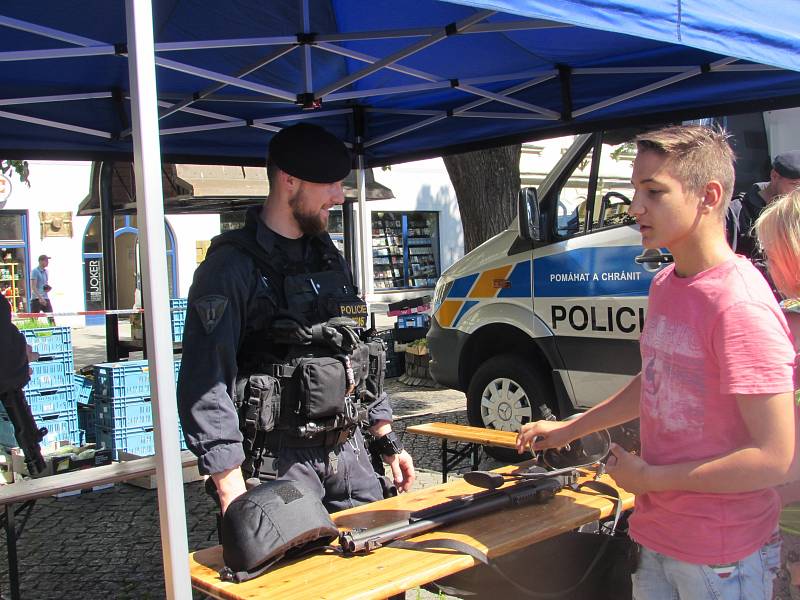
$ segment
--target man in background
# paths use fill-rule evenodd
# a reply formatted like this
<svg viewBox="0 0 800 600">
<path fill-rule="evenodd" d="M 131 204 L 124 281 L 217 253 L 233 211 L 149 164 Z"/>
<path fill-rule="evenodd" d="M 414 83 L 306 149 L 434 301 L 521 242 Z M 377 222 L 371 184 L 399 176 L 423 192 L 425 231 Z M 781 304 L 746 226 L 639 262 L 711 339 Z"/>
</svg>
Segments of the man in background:
<svg viewBox="0 0 800 600">
<path fill-rule="evenodd" d="M 43 254 L 38 257 L 38 266 L 31 271 L 31 284 L 33 296 L 31 303 L 31 313 L 52 313 L 53 311 L 48 292 L 52 289 L 48 282 L 49 277 L 47 270 L 50 257 Z M 50 316 L 48 319 L 51 326 L 55 325 L 54 319 Z"/>
</svg>

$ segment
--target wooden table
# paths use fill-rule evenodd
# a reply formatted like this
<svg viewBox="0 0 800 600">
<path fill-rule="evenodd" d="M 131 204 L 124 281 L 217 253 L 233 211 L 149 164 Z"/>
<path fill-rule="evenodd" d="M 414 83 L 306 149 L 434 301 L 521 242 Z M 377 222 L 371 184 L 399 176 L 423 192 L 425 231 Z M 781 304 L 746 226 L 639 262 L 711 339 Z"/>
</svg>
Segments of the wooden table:
<svg viewBox="0 0 800 600">
<path fill-rule="evenodd" d="M 255 579 L 239 584 L 220 581 L 218 572 L 223 566 L 221 545 L 190 554 L 190 568 L 193 587 L 214 598 L 229 600 L 277 599 L 284 600 L 361 600 L 386 598 L 476 565 L 473 557 L 448 550 L 429 549 L 425 550 L 382 547 L 370 554 L 344 557 L 333 552 L 319 553 L 286 563 Z M 492 557 L 501 556 L 614 513 L 616 503 L 604 497 L 564 490 L 548 503 L 512 509 L 459 523 L 413 538 L 417 541 L 436 539 L 456 539 L 471 545 Z M 339 528 L 369 528 L 407 518 L 410 513 L 464 494 L 481 491 L 461 479 L 333 514 L 333 518 Z M 633 508 L 634 495 L 619 489 L 624 509 Z M 507 466 L 498 471 L 513 472 L 517 466 Z M 612 485 L 613 481 L 605 475 L 601 480 Z"/>
<path fill-rule="evenodd" d="M 517 434 L 514 432 L 442 422 L 432 422 L 407 427 L 405 432 L 415 434 L 441 438 L 441 444 L 442 482 L 447 482 L 448 473 L 455 467 L 471 457 L 472 470 L 478 470 L 483 446 L 491 446 L 515 449 Z M 453 447 L 448 446 L 450 441 L 454 442 Z"/>
</svg>

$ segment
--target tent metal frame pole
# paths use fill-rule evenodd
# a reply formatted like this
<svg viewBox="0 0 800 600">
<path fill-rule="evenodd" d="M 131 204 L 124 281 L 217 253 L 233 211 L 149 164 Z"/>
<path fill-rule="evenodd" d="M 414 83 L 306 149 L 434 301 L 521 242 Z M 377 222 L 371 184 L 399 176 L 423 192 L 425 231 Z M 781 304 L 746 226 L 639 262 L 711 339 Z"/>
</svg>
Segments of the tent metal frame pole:
<svg viewBox="0 0 800 600">
<path fill-rule="evenodd" d="M 114 46 L 106 45 L 100 46 L 90 46 L 70 48 L 0 52 L 0 62 L 38 60 L 45 60 L 69 58 L 82 58 L 92 56 L 107 56 L 116 54 Z"/>
<path fill-rule="evenodd" d="M 186 108 L 197 101 L 202 100 L 227 86 L 223 83 L 218 83 L 210 86 L 173 104 L 159 113 L 159 119 L 162 119 Z M 288 46 L 276 50 L 258 61 L 241 70 L 236 72 L 235 77 L 239 78 L 244 77 L 260 69 L 294 50 L 297 46 Z"/>
<path fill-rule="evenodd" d="M 146 334 L 151 343 L 148 360 L 150 371 L 155 440 L 159 511 L 166 594 L 169 600 L 190 599 L 192 595 L 189 572 L 188 545 L 179 443 L 168 291 L 160 147 L 159 141 L 155 56 L 153 46 L 153 20 L 150 0 L 126 0 L 126 22 L 129 51 L 129 75 L 132 100 L 131 105 L 137 208 L 143 264 L 143 294 Z"/>
<path fill-rule="evenodd" d="M 365 142 L 364 145 L 365 148 L 371 147 L 378 144 L 399 136 L 428 126 L 447 118 L 447 113 L 441 115 L 432 117 L 421 122 L 398 129 Z"/>
<path fill-rule="evenodd" d="M 105 99 L 113 97 L 112 92 L 97 92 L 95 93 L 67 94 L 45 96 L 27 97 L 4 99 L 0 99 L 0 106 L 6 106 L 30 104 L 41 103 L 58 102 L 97 99 Z"/>
<path fill-rule="evenodd" d="M 518 120 L 555 120 L 553 119 L 542 115 L 529 113 L 525 114 L 517 113 L 489 112 L 466 111 L 466 112 L 455 113 L 451 116 L 458 118 L 476 118 L 495 119 Z"/>
<path fill-rule="evenodd" d="M 218 120 L 230 122 L 243 120 L 243 119 L 215 112 L 195 108 L 188 106 L 181 109 L 181 112 L 184 112 L 188 114 L 192 114 Z M 159 106 L 169 105 L 169 103 L 164 101 L 158 101 Z"/>
<path fill-rule="evenodd" d="M 288 35 L 286 36 L 280 36 L 226 39 L 202 40 L 179 42 L 160 42 L 155 44 L 155 52 L 186 51 L 196 50 L 219 49 L 245 47 L 287 45 L 297 45 L 297 35 Z"/>
<path fill-rule="evenodd" d="M 0 15 L 0 26 L 4 26 L 10 28 L 38 35 L 52 39 L 75 44 L 81 46 L 90 46 L 105 45 L 100 42 L 84 37 L 36 24 L 5 16 Z"/>
<path fill-rule="evenodd" d="M 189 65 L 184 63 L 161 57 L 155 57 L 155 64 L 160 67 L 226 84 L 232 86 L 283 99 L 292 102 L 296 101 L 297 95 L 288 91 L 257 83 L 248 81 L 206 69 Z"/>
<path fill-rule="evenodd" d="M 502 94 L 493 93 L 474 86 L 459 84 L 454 87 L 460 90 L 495 101 L 536 113 L 541 114 L 543 119 L 557 120 L 561 117 L 557 112 L 522 101 L 514 99 Z"/>
<path fill-rule="evenodd" d="M 367 54 L 326 42 L 316 42 L 316 47 L 331 53 L 367 63 L 373 63 L 378 62 L 379 58 Z M 385 69 L 405 74 L 425 80 L 433 82 L 438 82 L 443 78 L 416 69 L 395 63 L 391 65 L 387 65 Z"/>
<path fill-rule="evenodd" d="M 412 116 L 433 116 L 446 115 L 447 111 L 437 110 L 411 109 L 388 109 L 373 107 L 364 108 L 365 112 L 385 114 L 405 115 Z"/>
<path fill-rule="evenodd" d="M 304 89 L 305 93 L 313 93 L 313 79 L 311 55 L 311 48 L 309 44 L 303 44 L 303 63 L 304 81 L 305 85 Z M 310 13 L 308 0 L 301 0 L 302 20 L 303 34 L 310 34 Z"/>
<path fill-rule="evenodd" d="M 625 93 L 574 111 L 573 112 L 573 117 L 578 117 L 625 101 L 690 78 L 706 72 L 700 65 L 687 70 L 684 72 Z M 708 64 L 708 71 L 713 71 L 717 68 L 739 60 L 734 58 L 725 58 Z"/>
<path fill-rule="evenodd" d="M 295 121 L 318 118 L 319 117 L 333 116 L 352 113 L 352 109 L 348 108 L 344 108 L 342 109 L 306 111 L 300 113 L 283 115 L 272 117 L 258 118 L 253 120 L 253 124 L 265 124 L 269 123 Z"/>
<path fill-rule="evenodd" d="M 243 120 L 237 120 L 228 122 L 203 125 L 172 128 L 161 129 L 159 134 L 163 136 L 196 132 L 235 128 L 247 126 L 247 121 Z"/>
<path fill-rule="evenodd" d="M 110 139 L 113 137 L 111 133 L 83 127 L 62 123 L 40 118 L 4 111 L 0 111 L 0 118 L 20 121 L 52 128 L 76 132 L 103 138 Z"/>
<path fill-rule="evenodd" d="M 456 35 L 471 26 L 493 15 L 497 11 L 479 11 L 469 17 L 447 27 L 442 28 L 439 33 L 430 36 L 379 60 L 368 67 L 344 77 L 316 92 L 315 97 L 323 100 L 327 95 L 351 84 L 387 66 L 423 50 L 442 41 L 451 35 Z"/>
<path fill-rule="evenodd" d="M 553 71 L 542 75 L 530 80 L 502 90 L 498 94 L 503 95 L 507 95 L 515 93 L 555 78 L 559 74 L 555 69 Z M 453 110 L 454 116 L 486 104 L 492 101 L 492 99 L 484 98 L 472 101 Z"/>
<path fill-rule="evenodd" d="M 452 85 L 450 81 L 439 81 L 437 82 L 424 83 L 390 87 L 359 90 L 351 92 L 337 92 L 327 95 L 326 100 L 330 102 L 354 99 L 361 99 L 376 96 L 381 96 L 425 91 L 450 88 Z"/>
</svg>

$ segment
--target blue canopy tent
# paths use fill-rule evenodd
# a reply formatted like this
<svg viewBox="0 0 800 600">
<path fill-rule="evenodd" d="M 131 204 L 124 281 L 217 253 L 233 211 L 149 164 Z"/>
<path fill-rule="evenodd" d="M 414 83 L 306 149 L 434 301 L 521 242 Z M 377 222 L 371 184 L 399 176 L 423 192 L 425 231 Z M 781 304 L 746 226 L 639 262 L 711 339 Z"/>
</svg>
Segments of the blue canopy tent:
<svg viewBox="0 0 800 600">
<path fill-rule="evenodd" d="M 182 488 L 167 484 L 180 478 L 169 333 L 160 180 L 160 161 L 261 164 L 270 135 L 286 125 L 310 118 L 351 144 L 362 174 L 359 217 L 361 237 L 367 229 L 362 168 L 566 133 L 622 125 L 800 105 L 800 16 L 791 2 L 730 0 L 707 2 L 615 0 L 403 0 L 270 0 L 213 1 L 209 0 L 40 0 L 5 3 L 0 10 L 0 60 L 3 64 L 0 98 L 0 156 L 11 158 L 134 159 L 145 271 L 144 287 L 148 329 L 159 462 L 159 500 L 168 598 L 189 597 Z"/>
</svg>

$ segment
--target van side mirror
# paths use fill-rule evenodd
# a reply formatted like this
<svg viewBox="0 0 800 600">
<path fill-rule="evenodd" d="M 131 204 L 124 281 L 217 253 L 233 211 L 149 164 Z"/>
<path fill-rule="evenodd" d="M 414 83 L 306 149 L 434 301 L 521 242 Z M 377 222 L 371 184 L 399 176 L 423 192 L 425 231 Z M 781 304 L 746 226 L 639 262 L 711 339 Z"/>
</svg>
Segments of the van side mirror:
<svg viewBox="0 0 800 600">
<path fill-rule="evenodd" d="M 519 234 L 520 238 L 529 241 L 540 241 L 539 225 L 540 221 L 540 212 L 536 189 L 532 187 L 527 187 L 520 190 L 518 198 L 518 220 Z"/>
</svg>

